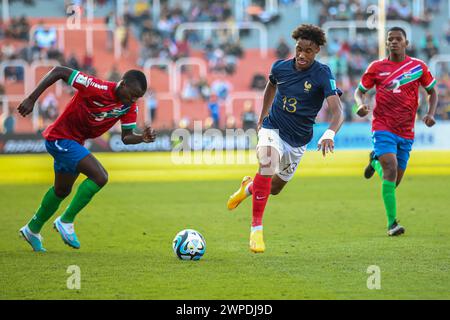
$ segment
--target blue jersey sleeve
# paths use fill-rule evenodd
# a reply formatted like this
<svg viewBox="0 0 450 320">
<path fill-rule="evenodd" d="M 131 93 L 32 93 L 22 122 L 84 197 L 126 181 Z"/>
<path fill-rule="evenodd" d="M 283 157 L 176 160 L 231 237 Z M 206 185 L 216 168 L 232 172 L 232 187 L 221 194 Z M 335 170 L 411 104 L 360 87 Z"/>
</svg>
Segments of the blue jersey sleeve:
<svg viewBox="0 0 450 320">
<path fill-rule="evenodd" d="M 328 66 L 324 66 L 319 73 L 318 76 L 323 89 L 324 95 L 325 98 L 330 97 L 329 96 L 338 94 L 339 96 L 343 94 L 341 90 L 337 88 L 335 79 L 329 67 Z"/>
<path fill-rule="evenodd" d="M 278 65 L 284 60 L 276 60 L 272 65 L 271 70 L 269 76 L 269 80 L 273 85 L 277 85 L 278 79 L 278 73 L 277 71 L 278 67 L 277 69 Z"/>
</svg>

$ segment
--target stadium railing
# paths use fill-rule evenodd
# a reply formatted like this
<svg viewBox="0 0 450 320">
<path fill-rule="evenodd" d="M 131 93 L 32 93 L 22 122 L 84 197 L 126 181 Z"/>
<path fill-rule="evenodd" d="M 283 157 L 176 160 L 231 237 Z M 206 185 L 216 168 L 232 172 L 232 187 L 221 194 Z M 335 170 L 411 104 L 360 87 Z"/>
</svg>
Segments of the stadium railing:
<svg viewBox="0 0 450 320">
<path fill-rule="evenodd" d="M 150 58 L 145 61 L 143 67 L 144 72 L 148 77 L 148 82 L 150 87 L 151 85 L 151 69 L 156 66 L 164 66 L 168 68 L 169 84 L 169 93 L 176 92 L 175 86 L 174 85 L 173 76 L 171 76 L 175 74 L 175 67 L 174 63 L 170 60 L 165 58 Z"/>
<path fill-rule="evenodd" d="M 181 103 L 180 99 L 176 94 L 172 93 L 160 93 L 158 92 L 157 96 L 157 100 L 159 101 L 163 100 L 167 100 L 171 102 L 172 104 L 173 116 L 172 120 L 174 122 L 170 124 L 170 127 L 176 127 L 180 121 L 181 119 Z M 145 101 L 145 105 L 144 120 L 146 123 L 151 122 L 154 120 L 150 118 L 150 113 L 148 112 L 147 105 L 147 101 Z M 146 100 L 148 99 L 147 97 Z"/>
<path fill-rule="evenodd" d="M 189 22 L 187 23 L 182 23 L 178 25 L 175 31 L 175 38 L 178 40 L 182 40 L 185 31 L 201 31 L 206 34 L 206 38 L 210 38 L 213 30 L 227 30 L 231 31 L 232 35 L 235 40 L 239 39 L 240 36 L 239 31 L 242 30 L 257 30 L 259 33 L 259 45 L 260 53 L 263 58 L 266 58 L 268 54 L 268 33 L 267 29 L 264 24 L 257 22 L 235 22 L 231 23 L 225 22 Z"/>
<path fill-rule="evenodd" d="M 241 91 L 239 92 L 233 92 L 229 94 L 225 102 L 225 111 L 227 115 L 234 114 L 234 104 L 236 100 L 252 100 L 256 102 L 255 105 L 259 107 L 254 111 L 259 112 L 262 106 L 263 95 L 264 96 L 263 92 L 247 91 Z"/>
<path fill-rule="evenodd" d="M 31 46 L 34 42 L 34 35 L 37 29 L 42 27 L 49 28 L 55 28 L 57 31 L 57 46 L 59 51 L 64 52 L 65 42 L 65 32 L 69 31 L 71 32 L 76 31 L 85 32 L 86 38 L 86 53 L 90 55 L 94 55 L 94 47 L 93 32 L 106 32 L 111 30 L 106 25 L 89 23 L 87 24 L 72 24 L 68 23 L 66 24 L 48 24 L 34 25 L 30 28 L 29 33 L 29 45 Z M 119 38 L 114 35 L 114 58 L 119 59 L 122 54 L 122 50 Z"/>
<path fill-rule="evenodd" d="M 28 89 L 29 88 L 34 88 L 37 84 L 36 74 L 38 68 L 47 67 L 51 67 L 60 66 L 60 63 L 56 60 L 50 60 L 46 59 L 44 60 L 36 60 L 32 62 L 29 66 L 30 75 L 29 79 L 24 80 L 29 83 Z M 63 82 L 59 81 L 55 83 L 56 89 L 56 94 L 59 98 L 62 94 L 62 83 Z M 26 91 L 26 95 L 27 94 L 31 93 L 28 91 Z"/>
<path fill-rule="evenodd" d="M 6 78 L 5 76 L 5 72 L 6 68 L 11 67 L 19 67 L 23 68 L 24 72 L 24 95 L 30 92 L 31 89 L 33 84 L 30 81 L 29 71 L 29 67 L 28 62 L 22 59 L 15 59 L 13 60 L 6 60 L 0 63 L 0 83 L 5 83 Z"/>
<path fill-rule="evenodd" d="M 376 32 L 378 30 L 376 25 L 370 25 L 370 20 L 367 21 L 363 20 L 348 20 L 346 21 L 328 21 L 323 24 L 322 28 L 327 35 L 331 29 L 345 29 L 349 30 L 350 39 L 356 39 L 357 29 L 367 29 L 368 28 Z M 407 34 L 407 38 L 412 39 L 412 28 L 410 23 L 400 20 L 390 20 L 386 22 L 386 26 L 389 27 L 397 26 L 403 28 Z"/>
<path fill-rule="evenodd" d="M 198 66 L 200 73 L 200 77 L 202 78 L 206 78 L 207 76 L 207 67 L 206 62 L 202 59 L 194 57 L 187 57 L 185 58 L 181 58 L 176 61 L 174 65 L 174 68 L 175 72 L 173 73 L 172 80 L 173 83 L 172 86 L 175 90 L 174 92 L 180 92 L 181 90 L 181 79 L 182 67 L 185 66 L 191 66 L 193 65 Z"/>
<path fill-rule="evenodd" d="M 441 63 L 450 63 L 450 54 L 437 54 L 432 57 L 429 62 L 429 66 L 432 73 L 435 76 L 439 74 L 438 69 L 438 64 Z"/>
</svg>

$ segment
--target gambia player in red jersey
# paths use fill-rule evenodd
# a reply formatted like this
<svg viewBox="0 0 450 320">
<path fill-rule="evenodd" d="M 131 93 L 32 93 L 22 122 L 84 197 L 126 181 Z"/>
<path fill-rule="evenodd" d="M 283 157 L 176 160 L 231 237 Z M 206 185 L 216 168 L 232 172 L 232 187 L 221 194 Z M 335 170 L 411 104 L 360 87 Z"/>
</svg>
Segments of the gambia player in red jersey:
<svg viewBox="0 0 450 320">
<path fill-rule="evenodd" d="M 389 51 L 388 58 L 371 63 L 364 74 L 358 87 L 355 92 L 355 99 L 359 107 L 357 113 L 361 117 L 367 115 L 370 110 L 369 106 L 364 102 L 365 95 L 372 87 L 376 86 L 375 104 L 373 110 L 372 130 L 373 134 L 372 138 L 374 149 L 371 153 L 369 163 L 365 170 L 364 174 L 367 179 L 373 176 L 375 170 L 382 179 L 382 195 L 387 217 L 388 236 L 395 236 L 405 233 L 405 228 L 399 225 L 397 219 L 396 198 L 395 189 L 400 183 L 406 169 L 414 139 L 414 128 L 416 115 L 418 107 L 419 86 L 423 86 L 429 95 L 428 111 L 422 120 L 429 128 L 435 124 L 434 116 L 438 100 L 435 88 L 436 81 L 424 62 L 406 55 L 406 49 L 409 43 L 404 30 L 398 27 L 389 29 L 387 36 L 387 47 Z"/>
<path fill-rule="evenodd" d="M 32 247 L 34 251 L 46 251 L 43 246 L 40 231 L 44 224 L 57 210 L 61 202 L 70 194 L 75 181 L 81 172 L 87 177 L 79 186 L 75 195 L 63 214 L 54 221 L 54 227 L 60 234 L 64 242 L 75 249 L 81 247 L 74 230 L 74 220 L 77 214 L 89 203 L 92 198 L 108 181 L 108 173 L 101 164 L 83 145 L 86 139 L 99 137 L 120 120 L 122 128 L 122 141 L 126 144 L 149 143 L 154 141 L 155 137 L 154 130 L 147 126 L 142 134 L 135 134 L 132 130 L 136 127 L 137 109 L 136 101 L 146 93 L 147 87 L 146 77 L 141 71 L 133 70 L 126 72 L 118 83 L 101 80 L 78 71 L 65 67 L 55 67 L 44 77 L 32 93 L 18 106 L 18 112 L 24 117 L 31 113 L 36 102 L 41 94 L 49 87 L 60 79 L 78 90 L 66 107 L 63 113 L 43 133 L 47 151 L 54 157 L 55 183 L 47 192 L 43 198 L 39 207 L 29 223 L 20 229 L 20 234 Z"/>
</svg>

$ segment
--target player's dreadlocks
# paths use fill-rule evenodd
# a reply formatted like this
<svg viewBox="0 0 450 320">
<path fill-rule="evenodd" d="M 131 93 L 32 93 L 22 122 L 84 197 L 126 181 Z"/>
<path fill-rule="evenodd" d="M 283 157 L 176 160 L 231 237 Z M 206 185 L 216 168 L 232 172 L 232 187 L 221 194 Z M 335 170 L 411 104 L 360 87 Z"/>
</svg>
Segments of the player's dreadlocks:
<svg viewBox="0 0 450 320">
<path fill-rule="evenodd" d="M 138 70 L 129 70 L 123 75 L 122 79 L 127 83 L 130 85 L 137 85 L 144 93 L 147 89 L 147 83 L 146 78 L 144 73 Z"/>
<path fill-rule="evenodd" d="M 326 38 L 325 33 L 320 27 L 310 24 L 303 24 L 298 27 L 292 32 L 292 38 L 296 40 L 297 41 L 300 39 L 304 39 L 309 40 L 315 43 L 319 46 L 326 44 Z"/>
</svg>

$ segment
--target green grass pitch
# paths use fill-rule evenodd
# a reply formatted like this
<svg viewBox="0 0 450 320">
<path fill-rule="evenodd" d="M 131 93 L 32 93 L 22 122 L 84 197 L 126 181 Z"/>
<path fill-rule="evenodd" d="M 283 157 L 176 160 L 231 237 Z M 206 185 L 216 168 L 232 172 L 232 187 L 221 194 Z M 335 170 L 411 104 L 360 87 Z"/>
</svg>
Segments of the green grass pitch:
<svg viewBox="0 0 450 320">
<path fill-rule="evenodd" d="M 249 199 L 233 212 L 226 211 L 226 200 L 238 185 L 243 175 L 254 175 L 255 163 L 228 165 L 173 165 L 169 153 L 105 154 L 96 155 L 110 173 L 110 182 L 77 217 L 76 228 L 81 244 L 81 250 L 74 250 L 64 245 L 49 222 L 42 231 L 47 254 L 35 254 L 18 235 L 18 229 L 29 220 L 52 181 L 52 161 L 49 155 L 0 156 L 0 299 L 450 299 L 450 211 L 449 206 L 450 152 L 413 151 L 408 171 L 397 193 L 399 218 L 407 233 L 399 238 L 388 238 L 385 228 L 386 220 L 381 197 L 381 185 L 378 176 L 366 181 L 362 176 L 369 152 L 363 151 L 337 151 L 326 160 L 314 151 L 306 154 L 295 177 L 280 195 L 270 198 L 264 218 L 265 227 L 266 253 L 255 255 L 248 250 L 248 242 L 251 206 Z M 172 250 L 172 241 L 177 232 L 191 227 L 202 233 L 207 243 L 206 255 L 198 262 L 177 260 Z M 67 268 L 72 265 L 80 266 L 81 288 L 72 290 L 67 288 Z M 380 266 L 381 289 L 369 290 L 367 268 L 372 265 Z M 59 212 L 68 204 L 67 198 Z"/>
</svg>

